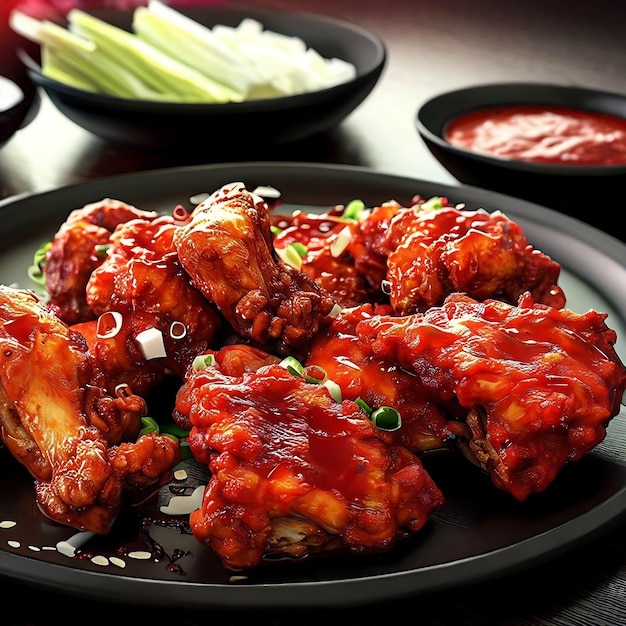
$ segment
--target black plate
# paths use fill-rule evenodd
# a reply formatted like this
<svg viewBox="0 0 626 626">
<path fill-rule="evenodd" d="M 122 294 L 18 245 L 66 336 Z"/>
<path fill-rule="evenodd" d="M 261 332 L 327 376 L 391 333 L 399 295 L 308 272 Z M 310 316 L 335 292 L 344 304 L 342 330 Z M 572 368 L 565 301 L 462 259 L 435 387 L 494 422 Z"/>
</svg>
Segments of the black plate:
<svg viewBox="0 0 626 626">
<path fill-rule="evenodd" d="M 273 607 L 355 605 L 474 582 L 529 567 L 579 545 L 623 520 L 626 512 L 626 411 L 611 421 L 605 441 L 582 460 L 565 468 L 550 488 L 521 505 L 493 487 L 486 476 L 457 456 L 425 457 L 424 463 L 447 497 L 446 505 L 434 514 L 422 531 L 383 556 L 337 556 L 297 563 L 278 563 L 260 569 L 243 579 L 233 579 L 210 552 L 175 525 L 163 525 L 163 520 L 144 526 L 145 514 L 125 513 L 117 520 L 111 536 L 86 543 L 85 556 L 114 557 L 118 548 L 147 550 L 153 558 L 141 560 L 125 557 L 126 567 L 99 565 L 86 558 L 70 558 L 51 548 L 72 536 L 72 531 L 46 522 L 36 513 L 32 480 L 5 450 L 0 452 L 0 575 L 42 587 L 92 598 L 145 605 L 201 607 Z M 563 283 L 573 310 L 593 308 L 609 312 L 609 324 L 619 332 L 618 348 L 623 358 L 626 323 L 626 292 L 616 286 L 626 284 L 626 246 L 609 236 L 568 217 L 532 204 L 475 188 L 453 186 L 387 175 L 356 167 L 276 163 L 240 163 L 156 171 L 104 179 L 0 203 L 0 281 L 28 286 L 25 269 L 38 245 L 49 238 L 70 210 L 106 196 L 121 199 L 145 209 L 169 211 L 179 203 L 190 207 L 189 197 L 234 181 L 274 186 L 283 192 L 283 200 L 290 205 L 327 207 L 359 197 L 371 205 L 393 198 L 406 203 L 416 192 L 424 196 L 443 195 L 470 208 L 500 209 L 523 226 L 531 243 L 563 264 Z M 14 527 L 4 528 L 6 521 L 18 522 Z"/>
</svg>

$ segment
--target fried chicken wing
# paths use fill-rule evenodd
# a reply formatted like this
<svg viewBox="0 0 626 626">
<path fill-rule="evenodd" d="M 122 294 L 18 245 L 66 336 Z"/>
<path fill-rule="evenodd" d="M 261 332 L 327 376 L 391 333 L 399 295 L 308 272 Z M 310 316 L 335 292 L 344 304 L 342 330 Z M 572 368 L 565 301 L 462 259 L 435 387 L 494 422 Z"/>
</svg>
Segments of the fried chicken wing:
<svg viewBox="0 0 626 626">
<path fill-rule="evenodd" d="M 154 219 L 158 216 L 156 212 L 144 211 L 119 200 L 107 198 L 72 211 L 56 233 L 47 252 L 43 268 L 46 289 L 49 295 L 49 300 L 59 318 L 69 324 L 90 320 L 96 317 L 86 302 L 85 289 L 92 271 L 102 263 L 105 256 L 99 252 L 108 245 L 110 236 L 118 225 L 135 218 Z"/>
<path fill-rule="evenodd" d="M 224 375 L 217 365 L 191 372 L 177 396 L 177 410 L 191 421 L 190 446 L 197 459 L 208 465 L 211 475 L 201 507 L 190 515 L 190 524 L 196 538 L 214 550 L 227 568 L 238 570 L 259 566 L 267 557 L 303 557 L 316 552 L 343 548 L 357 553 L 387 551 L 397 540 L 422 528 L 432 510 L 442 504 L 443 496 L 417 458 L 402 447 L 390 443 L 389 433 L 379 432 L 356 404 L 350 401 L 334 402 L 325 388 L 294 376 L 281 366 L 271 364 L 237 377 Z"/>
<path fill-rule="evenodd" d="M 114 388 L 121 383 L 127 383 L 137 394 L 144 395 L 166 373 L 171 373 L 181 378 L 195 355 L 214 345 L 225 322 L 213 303 L 207 300 L 190 282 L 178 259 L 178 255 L 173 243 L 173 236 L 180 223 L 174 215 L 164 216 L 148 220 L 136 218 L 120 225 L 109 238 L 109 248 L 105 259 L 92 273 L 86 285 L 86 300 L 90 308 L 100 318 L 74 327 L 87 338 L 91 353 L 97 360 L 107 379 L 109 388 Z M 160 351 L 150 353 L 143 349 L 139 339 L 147 333 L 152 333 L 160 346 Z"/>
<path fill-rule="evenodd" d="M 111 442 L 119 440 L 129 428 L 136 433 L 140 417 L 145 414 L 145 402 L 127 389 L 113 398 L 98 385 L 102 377 L 90 357 L 84 339 L 57 318 L 32 292 L 0 286 L 0 408 L 0 434 L 6 447 L 34 476 L 38 505 L 45 514 L 57 522 L 83 530 L 106 533 L 119 512 L 125 489 L 133 491 L 157 484 L 179 458 L 178 445 L 166 437 L 144 436 L 135 443 L 126 443 L 121 447 L 111 446 Z"/>
<path fill-rule="evenodd" d="M 281 352 L 289 352 L 307 343 L 327 321 L 334 304 L 333 298 L 305 274 L 279 261 L 273 248 L 268 206 L 262 199 L 248 192 L 242 184 L 236 183 L 223 187 L 194 209 L 191 222 L 177 229 L 174 239 L 180 262 L 195 286 L 216 305 L 240 336 Z"/>
<path fill-rule="evenodd" d="M 526 290 L 531 293 L 535 301 L 558 308 L 565 306 L 565 294 L 557 284 L 561 266 L 528 243 L 521 227 L 498 210 L 490 214 L 483 210 L 469 211 L 451 207 L 444 207 L 428 210 L 411 209 L 399 212 L 391 221 L 382 248 L 388 250 L 386 284 L 395 313 L 402 316 L 440 305 L 450 293 L 462 292 L 478 300 L 497 299 L 513 305 Z"/>
<path fill-rule="evenodd" d="M 356 328 L 356 337 L 371 347 L 373 354 L 415 373 L 421 385 L 445 401 L 456 400 L 467 412 L 466 421 L 472 431 L 468 448 L 496 485 L 522 502 L 532 493 L 545 490 L 566 463 L 577 460 L 603 440 L 609 420 L 617 414 L 626 383 L 626 369 L 614 349 L 617 334 L 606 325 L 606 314 L 590 311 L 580 314 L 535 303 L 529 294 L 524 294 L 517 307 L 493 300 L 481 303 L 463 294 L 453 294 L 439 307 L 433 307 L 424 313 L 403 317 L 377 316 L 361 321 Z"/>
</svg>

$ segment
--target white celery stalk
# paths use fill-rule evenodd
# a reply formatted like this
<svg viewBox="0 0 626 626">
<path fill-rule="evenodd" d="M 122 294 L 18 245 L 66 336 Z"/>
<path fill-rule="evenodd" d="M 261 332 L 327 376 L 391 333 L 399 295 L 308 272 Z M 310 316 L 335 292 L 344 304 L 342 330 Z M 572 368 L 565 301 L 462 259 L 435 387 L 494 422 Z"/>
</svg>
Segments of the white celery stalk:
<svg viewBox="0 0 626 626">
<path fill-rule="evenodd" d="M 9 18 L 9 26 L 13 31 L 29 40 L 39 44 L 41 44 L 40 29 L 42 21 L 28 15 L 17 9 L 11 11 Z"/>
<path fill-rule="evenodd" d="M 38 20 L 16 9 L 10 14 L 10 26 L 14 31 L 41 46 L 42 74 L 49 78 L 80 89 L 114 95 L 119 97 L 149 99 L 162 99 L 157 93 L 146 85 L 133 74 L 118 66 L 116 62 L 99 50 L 95 43 L 48 20 Z"/>
<path fill-rule="evenodd" d="M 77 69 L 74 64 L 66 59 L 60 50 L 52 46 L 43 46 L 41 52 L 42 66 L 42 74 L 51 79 L 75 88 L 96 93 L 101 91 L 97 83 L 81 70 Z"/>
<path fill-rule="evenodd" d="M 225 102 L 240 99 L 237 93 L 215 82 L 193 69 L 175 60 L 135 35 L 91 15 L 79 9 L 72 9 L 67 17 L 71 30 L 93 41 L 99 48 L 113 59 L 121 66 L 134 73 L 155 90 L 165 93 L 177 94 L 179 98 L 192 102 Z"/>
<path fill-rule="evenodd" d="M 133 16 L 133 30 L 138 36 L 170 56 L 206 75 L 210 78 L 237 91 L 245 98 L 251 84 L 255 82 L 256 77 L 250 73 L 242 56 L 225 44 L 207 27 L 157 0 L 151 0 L 146 7 L 136 7 Z"/>
<path fill-rule="evenodd" d="M 98 87 L 98 91 L 120 97 L 150 99 L 158 99 L 159 96 L 135 75 L 118 66 L 116 62 L 102 51 L 96 44 L 52 22 L 43 20 L 38 31 L 42 47 L 42 58 L 46 57 L 46 65 L 41 67 L 44 74 L 52 78 L 51 74 L 56 74 L 59 78 L 65 70 L 61 68 L 55 70 L 54 63 L 56 59 L 62 59 L 63 67 L 67 68 L 72 67 L 78 72 L 86 76 Z M 45 49 L 51 50 L 44 54 Z"/>
</svg>

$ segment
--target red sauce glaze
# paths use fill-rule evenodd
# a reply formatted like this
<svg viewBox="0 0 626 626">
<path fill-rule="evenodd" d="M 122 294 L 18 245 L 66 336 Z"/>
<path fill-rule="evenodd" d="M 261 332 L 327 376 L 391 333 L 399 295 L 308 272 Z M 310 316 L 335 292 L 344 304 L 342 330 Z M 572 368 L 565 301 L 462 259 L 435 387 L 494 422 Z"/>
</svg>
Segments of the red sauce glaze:
<svg viewBox="0 0 626 626">
<path fill-rule="evenodd" d="M 562 107 L 549 107 L 529 105 L 518 105 L 489 108 L 463 115 L 451 121 L 445 129 L 444 137 L 450 144 L 464 149 L 507 159 L 556 164 L 579 165 L 613 165 L 626 164 L 626 119 L 598 113 Z"/>
</svg>

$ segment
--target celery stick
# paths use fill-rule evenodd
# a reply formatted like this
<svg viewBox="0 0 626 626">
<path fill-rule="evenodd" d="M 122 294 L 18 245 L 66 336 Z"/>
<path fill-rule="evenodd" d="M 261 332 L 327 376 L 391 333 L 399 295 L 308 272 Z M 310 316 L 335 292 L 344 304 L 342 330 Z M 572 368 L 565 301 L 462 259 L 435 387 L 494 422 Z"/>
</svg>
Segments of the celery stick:
<svg viewBox="0 0 626 626">
<path fill-rule="evenodd" d="M 96 84 L 100 92 L 121 97 L 131 98 L 152 99 L 159 98 L 157 94 L 133 74 L 118 66 L 115 61 L 101 51 L 96 44 L 52 22 L 44 21 L 40 24 L 39 33 L 42 49 L 55 48 L 57 56 L 62 56 L 65 67 L 70 66 L 87 77 Z M 46 72 L 50 71 L 55 72 L 54 68 L 47 67 Z"/>
<path fill-rule="evenodd" d="M 154 89 L 166 93 L 173 93 L 188 101 L 203 102 L 226 102 L 240 98 L 237 93 L 209 79 L 199 72 L 173 59 L 135 35 L 101 20 L 79 9 L 72 9 L 67 15 L 70 28 L 95 42 L 100 49 L 128 70 L 134 73 Z"/>
<path fill-rule="evenodd" d="M 99 86 L 84 73 L 76 69 L 76 67 L 65 59 L 63 53 L 53 46 L 43 46 L 41 50 L 42 65 L 42 74 L 51 79 L 81 90 L 95 92 L 100 92 Z"/>
<path fill-rule="evenodd" d="M 146 10 L 153 16 L 158 16 L 162 22 L 172 27 L 179 32 L 184 33 L 195 41 L 206 46 L 207 51 L 213 56 L 223 62 L 238 63 L 241 61 L 239 55 L 235 53 L 221 42 L 213 33 L 211 29 L 190 18 L 182 13 L 158 0 L 149 0 L 148 5 Z M 140 12 L 145 11 L 139 6 Z"/>
<path fill-rule="evenodd" d="M 133 29 L 137 36 L 159 49 L 164 53 L 191 67 L 212 79 L 238 92 L 243 100 L 249 90 L 251 83 L 255 82 L 255 77 L 250 75 L 245 65 L 237 55 L 214 36 L 210 29 L 180 13 L 157 2 L 152 2 L 146 7 L 139 7 L 134 11 Z"/>
<path fill-rule="evenodd" d="M 40 44 L 41 42 L 39 31 L 41 25 L 41 21 L 28 15 L 17 9 L 11 11 L 9 18 L 9 26 L 13 31 L 31 41 Z"/>
</svg>

